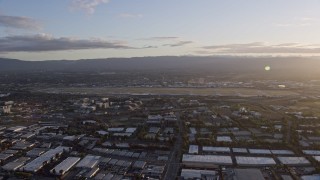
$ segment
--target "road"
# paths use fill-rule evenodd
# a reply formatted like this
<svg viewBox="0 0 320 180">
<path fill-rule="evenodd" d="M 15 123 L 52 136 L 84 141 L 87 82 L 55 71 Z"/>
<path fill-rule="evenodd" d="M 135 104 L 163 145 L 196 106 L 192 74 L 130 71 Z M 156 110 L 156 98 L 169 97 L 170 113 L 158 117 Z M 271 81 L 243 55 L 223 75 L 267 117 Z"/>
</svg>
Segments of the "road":
<svg viewBox="0 0 320 180">
<path fill-rule="evenodd" d="M 180 113 L 178 112 L 176 112 L 177 120 L 179 131 L 176 141 L 173 147 L 173 149 L 171 153 L 171 156 L 168 163 L 167 164 L 167 170 L 165 175 L 163 179 L 166 180 L 171 180 L 177 177 L 179 169 L 180 169 L 180 161 L 182 145 L 182 135 L 183 123 L 180 118 Z"/>
</svg>

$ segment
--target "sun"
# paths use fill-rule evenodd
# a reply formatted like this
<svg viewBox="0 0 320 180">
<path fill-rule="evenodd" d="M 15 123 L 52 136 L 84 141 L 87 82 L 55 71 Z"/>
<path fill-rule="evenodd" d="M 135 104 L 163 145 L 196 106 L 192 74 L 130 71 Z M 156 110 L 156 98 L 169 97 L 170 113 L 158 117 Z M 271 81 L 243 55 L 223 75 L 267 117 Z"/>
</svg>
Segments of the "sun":
<svg viewBox="0 0 320 180">
<path fill-rule="evenodd" d="M 265 66 L 265 68 L 263 68 L 267 71 L 270 71 L 271 69 L 271 67 L 269 66 Z"/>
</svg>

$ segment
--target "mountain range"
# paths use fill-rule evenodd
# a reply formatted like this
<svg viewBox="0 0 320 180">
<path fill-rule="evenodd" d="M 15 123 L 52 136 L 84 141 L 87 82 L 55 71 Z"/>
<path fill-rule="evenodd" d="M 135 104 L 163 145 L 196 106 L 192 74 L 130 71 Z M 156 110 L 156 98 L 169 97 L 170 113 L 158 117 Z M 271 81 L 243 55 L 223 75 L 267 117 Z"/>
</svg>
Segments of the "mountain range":
<svg viewBox="0 0 320 180">
<path fill-rule="evenodd" d="M 265 73 L 264 66 L 270 66 L 271 68 L 270 72 L 281 75 L 310 76 L 320 77 L 320 58 L 316 57 L 246 57 L 224 56 L 209 56 L 205 57 L 199 56 L 161 56 L 159 57 L 145 57 L 123 58 L 92 59 L 72 60 L 58 60 L 36 61 L 25 61 L 14 59 L 0 58 L 0 73 L 11 72 L 24 72 L 47 71 L 67 71 L 71 72 L 84 71 L 163 71 L 195 71 L 219 73 L 232 73 L 243 74 Z"/>
</svg>

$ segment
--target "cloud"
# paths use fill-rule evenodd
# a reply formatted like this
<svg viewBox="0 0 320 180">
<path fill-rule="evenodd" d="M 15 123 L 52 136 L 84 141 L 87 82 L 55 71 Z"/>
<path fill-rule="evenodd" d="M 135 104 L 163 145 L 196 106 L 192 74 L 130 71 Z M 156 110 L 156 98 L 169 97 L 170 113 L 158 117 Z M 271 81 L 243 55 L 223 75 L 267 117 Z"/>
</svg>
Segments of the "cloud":
<svg viewBox="0 0 320 180">
<path fill-rule="evenodd" d="M 88 14 L 93 14 L 95 11 L 96 7 L 102 4 L 106 4 L 111 1 L 109 0 L 72 0 L 71 7 L 71 9 L 79 10 L 83 10 L 84 11 Z"/>
<path fill-rule="evenodd" d="M 0 26 L 7 28 L 21 29 L 28 30 L 40 30 L 41 28 L 41 26 L 39 22 L 31 18 L 27 17 L 20 16 L 16 16 L 0 15 Z"/>
<path fill-rule="evenodd" d="M 156 41 L 162 41 L 175 40 L 179 39 L 179 37 L 169 36 L 164 36 L 162 37 L 156 37 L 142 38 L 138 40 Z"/>
<path fill-rule="evenodd" d="M 274 25 L 278 27 L 301 27 L 310 26 L 314 25 L 317 21 L 317 19 L 307 17 L 303 17 L 301 18 L 294 18 L 291 22 L 279 23 L 275 23 Z"/>
<path fill-rule="evenodd" d="M 175 47 L 182 46 L 193 43 L 192 41 L 181 41 L 174 43 L 170 44 L 166 44 L 162 46 L 166 46 Z"/>
<path fill-rule="evenodd" d="M 127 13 L 123 13 L 118 15 L 120 16 L 118 17 L 125 18 L 141 18 L 144 16 L 141 14 L 133 14 Z"/>
<path fill-rule="evenodd" d="M 201 48 L 205 50 L 217 54 L 316 54 L 320 53 L 320 45 L 315 44 L 311 44 L 307 45 L 296 43 L 289 43 L 270 45 L 260 42 L 253 42 L 255 43 L 239 44 L 229 44 L 223 45 L 205 46 Z"/>
<path fill-rule="evenodd" d="M 110 42 L 105 40 L 99 39 L 79 39 L 75 38 L 65 37 L 56 38 L 50 35 L 46 34 L 38 34 L 40 35 L 26 36 L 11 36 L 0 38 L 0 52 L 30 52 L 53 51 L 73 50 L 92 49 L 135 49 L 135 48 L 128 46 L 123 42 L 117 41 L 112 41 Z"/>
<path fill-rule="evenodd" d="M 145 46 L 141 49 L 147 49 L 158 48 L 158 46 L 154 46 L 150 45 L 149 46 Z"/>
</svg>

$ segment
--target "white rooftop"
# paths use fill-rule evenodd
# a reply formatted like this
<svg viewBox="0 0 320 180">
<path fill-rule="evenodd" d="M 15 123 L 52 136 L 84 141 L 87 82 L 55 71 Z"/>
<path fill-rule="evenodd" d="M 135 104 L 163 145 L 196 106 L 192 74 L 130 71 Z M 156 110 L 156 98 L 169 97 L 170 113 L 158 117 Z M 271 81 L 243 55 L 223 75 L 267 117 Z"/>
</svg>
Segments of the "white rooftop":
<svg viewBox="0 0 320 180">
<path fill-rule="evenodd" d="M 203 146 L 203 151 L 212 152 L 230 152 L 230 148 L 228 147 L 217 147 L 207 146 Z"/>
<path fill-rule="evenodd" d="M 196 155 L 184 154 L 182 160 L 183 163 L 191 162 L 200 163 L 212 163 L 218 165 L 232 165 L 232 161 L 231 156 L 227 156 L 213 155 Z"/>
<path fill-rule="evenodd" d="M 320 155 L 320 150 L 303 150 L 303 153 L 309 155 Z"/>
<path fill-rule="evenodd" d="M 236 153 L 248 153 L 247 149 L 245 148 L 232 148 L 233 152 Z"/>
<path fill-rule="evenodd" d="M 272 153 L 278 155 L 294 155 L 294 152 L 290 150 L 271 150 Z"/>
<path fill-rule="evenodd" d="M 53 174 L 54 170 L 56 175 L 57 174 L 61 175 L 68 171 L 79 161 L 80 161 L 81 158 L 77 157 L 69 157 L 63 161 L 52 169 L 51 171 Z"/>
<path fill-rule="evenodd" d="M 232 140 L 230 136 L 217 136 L 217 142 L 232 142 Z"/>
<path fill-rule="evenodd" d="M 307 165 L 311 163 L 304 157 L 277 157 L 282 164 L 289 165 Z"/>
<path fill-rule="evenodd" d="M 198 147 L 199 149 L 198 145 L 189 145 L 189 154 L 198 154 Z"/>
<path fill-rule="evenodd" d="M 315 160 L 318 160 L 316 161 L 320 162 L 320 156 L 313 156 Z"/>
<path fill-rule="evenodd" d="M 212 176 L 217 175 L 218 172 L 217 171 L 207 170 L 203 170 L 187 169 L 182 169 L 181 174 L 180 176 L 184 178 L 185 179 L 195 179 L 193 178 L 202 179 L 203 177 L 203 175 L 208 175 Z"/>
<path fill-rule="evenodd" d="M 50 150 L 40 156 L 27 164 L 22 168 L 26 171 L 33 172 L 35 172 L 42 168 L 44 164 L 44 162 L 47 162 L 51 160 L 51 158 L 55 157 L 56 155 L 61 153 L 65 150 L 69 150 L 69 147 L 60 146 L 58 147 Z"/>
<path fill-rule="evenodd" d="M 24 126 L 13 126 L 15 127 L 11 127 L 7 129 L 7 130 L 11 131 L 16 132 L 26 129 L 26 127 Z"/>
<path fill-rule="evenodd" d="M 127 128 L 125 132 L 128 133 L 134 133 L 135 132 L 137 128 Z"/>
<path fill-rule="evenodd" d="M 257 166 L 260 165 L 264 166 L 271 165 L 275 165 L 276 163 L 273 158 L 267 157 L 257 157 L 241 156 L 236 156 L 236 161 L 238 165 L 242 165 L 244 166 L 249 165 L 247 166 L 253 165 Z"/>
<path fill-rule="evenodd" d="M 249 152 L 252 154 L 271 154 L 271 151 L 267 149 L 249 149 Z"/>
<path fill-rule="evenodd" d="M 84 157 L 76 166 L 77 167 L 92 168 L 97 165 L 101 156 L 88 155 Z"/>
</svg>

